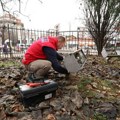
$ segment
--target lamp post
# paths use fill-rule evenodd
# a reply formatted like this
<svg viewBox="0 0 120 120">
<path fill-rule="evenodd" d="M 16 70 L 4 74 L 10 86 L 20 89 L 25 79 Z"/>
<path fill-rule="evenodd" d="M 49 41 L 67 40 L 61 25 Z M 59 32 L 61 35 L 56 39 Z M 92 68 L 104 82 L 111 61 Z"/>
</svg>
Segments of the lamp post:
<svg viewBox="0 0 120 120">
<path fill-rule="evenodd" d="M 1 40 L 2 36 L 2 32 L 0 30 L 0 45 L 2 45 L 2 38 Z"/>
<path fill-rule="evenodd" d="M 5 40 L 5 31 L 6 27 L 7 26 L 3 25 L 2 30 L 2 46 L 4 44 Z"/>
<path fill-rule="evenodd" d="M 79 37 L 80 27 L 77 27 L 77 51 L 79 48 Z"/>
</svg>

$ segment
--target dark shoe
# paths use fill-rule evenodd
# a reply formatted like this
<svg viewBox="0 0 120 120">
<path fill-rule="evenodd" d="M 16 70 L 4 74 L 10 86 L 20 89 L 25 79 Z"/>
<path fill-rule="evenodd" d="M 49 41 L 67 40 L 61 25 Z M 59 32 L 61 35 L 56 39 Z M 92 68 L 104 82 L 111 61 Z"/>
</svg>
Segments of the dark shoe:
<svg viewBox="0 0 120 120">
<path fill-rule="evenodd" d="M 32 81 L 34 82 L 44 82 L 45 78 L 42 76 L 38 78 L 36 78 Z"/>
<path fill-rule="evenodd" d="M 46 79 L 42 76 L 38 78 L 35 77 L 33 73 L 28 75 L 28 78 L 27 82 L 44 82 L 44 79 Z"/>
<path fill-rule="evenodd" d="M 34 75 L 30 73 L 31 74 L 28 74 L 27 82 L 33 82 L 35 78 L 35 76 Z"/>
</svg>

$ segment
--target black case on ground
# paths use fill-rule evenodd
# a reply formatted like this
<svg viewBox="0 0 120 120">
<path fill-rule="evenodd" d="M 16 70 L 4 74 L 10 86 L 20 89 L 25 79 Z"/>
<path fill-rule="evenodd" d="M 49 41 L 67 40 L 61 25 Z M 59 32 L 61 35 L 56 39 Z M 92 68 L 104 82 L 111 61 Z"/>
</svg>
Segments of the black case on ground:
<svg viewBox="0 0 120 120">
<path fill-rule="evenodd" d="M 58 84 L 55 82 L 51 80 L 49 80 L 49 83 L 41 86 L 34 87 L 30 87 L 27 85 L 19 85 L 20 95 L 21 93 L 22 103 L 23 101 L 24 105 L 29 106 L 34 106 L 36 104 L 51 98 L 54 97 L 55 97 L 56 93 L 56 91 L 58 88 Z"/>
</svg>

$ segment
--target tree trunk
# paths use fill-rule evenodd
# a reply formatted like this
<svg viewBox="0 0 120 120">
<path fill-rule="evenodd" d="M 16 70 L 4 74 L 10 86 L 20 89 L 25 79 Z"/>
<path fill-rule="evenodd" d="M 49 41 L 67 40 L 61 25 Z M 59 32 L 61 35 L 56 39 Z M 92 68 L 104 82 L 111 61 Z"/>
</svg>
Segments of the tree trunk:
<svg viewBox="0 0 120 120">
<path fill-rule="evenodd" d="M 101 54 L 103 48 L 102 41 L 102 39 L 100 38 L 96 41 L 98 41 L 97 44 L 98 56 L 102 56 L 102 52 Z"/>
</svg>

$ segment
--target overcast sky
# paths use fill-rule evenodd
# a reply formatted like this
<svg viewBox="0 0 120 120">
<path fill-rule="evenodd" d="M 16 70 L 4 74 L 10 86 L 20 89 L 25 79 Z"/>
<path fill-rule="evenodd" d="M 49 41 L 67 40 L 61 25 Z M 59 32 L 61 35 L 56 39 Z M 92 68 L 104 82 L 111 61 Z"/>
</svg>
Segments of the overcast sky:
<svg viewBox="0 0 120 120">
<path fill-rule="evenodd" d="M 41 0 L 42 2 L 42 3 L 38 0 L 23 0 L 22 4 L 20 5 L 22 6 L 21 11 L 24 15 L 29 16 L 29 18 L 19 14 L 19 18 L 21 19 L 25 26 L 25 28 L 34 29 L 44 30 L 53 29 L 56 24 L 60 24 L 60 30 L 75 30 L 78 28 L 76 27 L 82 26 L 83 21 L 78 19 L 79 17 L 82 18 L 83 18 L 83 14 L 81 12 L 79 8 L 80 6 L 78 0 Z M 18 5 L 15 6 L 13 5 L 12 9 L 19 9 L 15 7 Z"/>
</svg>

